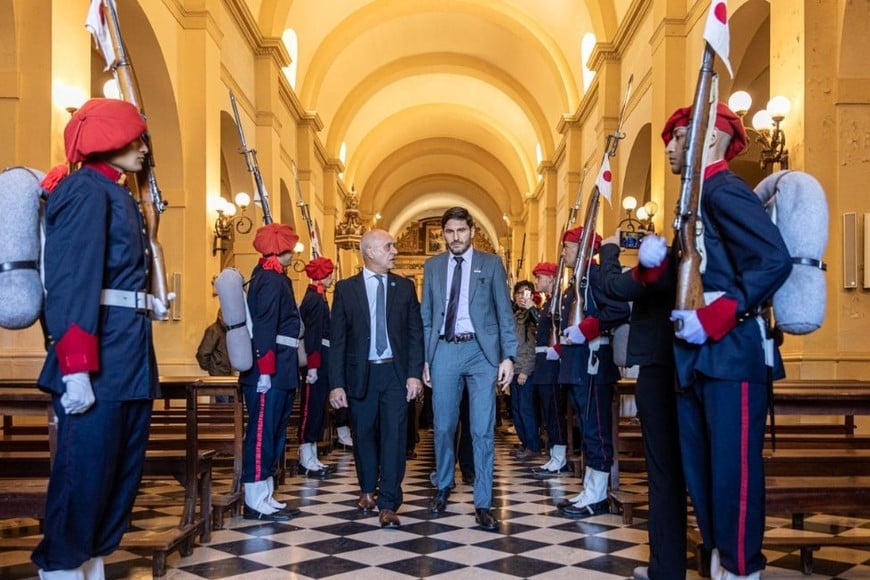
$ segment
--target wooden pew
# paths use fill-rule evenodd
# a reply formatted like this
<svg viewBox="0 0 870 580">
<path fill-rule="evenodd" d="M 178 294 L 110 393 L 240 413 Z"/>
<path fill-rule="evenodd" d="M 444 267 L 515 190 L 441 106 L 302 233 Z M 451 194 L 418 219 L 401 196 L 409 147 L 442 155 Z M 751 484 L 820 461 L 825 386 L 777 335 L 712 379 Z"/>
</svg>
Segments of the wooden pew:
<svg viewBox="0 0 870 580">
<path fill-rule="evenodd" d="M 192 553 L 195 536 L 199 535 L 208 542 L 211 526 L 211 451 L 200 453 L 197 438 L 197 382 L 178 381 L 169 383 L 164 389 L 164 397 L 184 399 L 187 419 L 181 438 L 182 444 L 181 452 L 149 449 L 146 455 L 145 474 L 172 475 L 183 483 L 183 512 L 178 526 L 168 530 L 132 532 L 124 535 L 121 546 L 125 548 L 148 548 L 152 550 L 152 571 L 156 577 L 165 574 L 165 557 L 176 549 L 184 555 Z M 44 512 L 45 492 L 50 463 L 53 456 L 56 425 L 50 396 L 38 390 L 31 381 L 0 380 L 0 412 L 4 417 L 4 429 L 3 440 L 7 443 L 17 437 L 13 417 L 17 415 L 46 416 L 49 433 L 50 451 L 46 454 L 44 444 L 41 452 L 26 451 L 22 453 L 33 456 L 34 465 L 43 462 L 43 479 L 34 481 L 31 486 L 23 486 L 14 479 L 0 479 L 0 517 L 21 517 L 22 512 L 39 520 Z M 4 538 L 2 544 L 5 549 L 33 548 L 39 540 L 40 536 L 27 536 L 18 538 Z M 12 468 L 0 452 L 0 474 L 8 476 L 22 464 L 18 460 Z M 139 497 L 137 501 L 163 502 L 165 498 Z"/>
</svg>

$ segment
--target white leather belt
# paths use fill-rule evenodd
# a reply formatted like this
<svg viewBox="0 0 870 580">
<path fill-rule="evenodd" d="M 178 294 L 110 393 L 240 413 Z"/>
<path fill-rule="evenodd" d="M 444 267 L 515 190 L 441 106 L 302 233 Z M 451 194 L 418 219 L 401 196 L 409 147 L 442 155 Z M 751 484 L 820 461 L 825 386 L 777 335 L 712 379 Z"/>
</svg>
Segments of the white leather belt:
<svg viewBox="0 0 870 580">
<path fill-rule="evenodd" d="M 321 341 L 321 345 L 326 347 L 330 347 L 330 340 L 328 339 L 322 339 Z"/>
<path fill-rule="evenodd" d="M 599 345 L 606 345 L 610 344 L 611 340 L 609 336 L 600 336 L 595 339 L 593 339 L 590 343 L 594 342 L 597 340 Z"/>
<path fill-rule="evenodd" d="M 281 345 L 290 347 L 295 348 L 299 346 L 299 339 L 283 335 L 276 335 L 276 343 Z"/>
<path fill-rule="evenodd" d="M 100 304 L 107 306 L 112 306 L 136 309 L 144 312 L 153 310 L 153 296 L 143 291 L 134 291 L 114 289 L 101 289 Z"/>
<path fill-rule="evenodd" d="M 548 349 L 548 347 L 546 346 L 536 346 L 535 348 L 535 352 L 538 353 L 546 353 Z"/>
</svg>

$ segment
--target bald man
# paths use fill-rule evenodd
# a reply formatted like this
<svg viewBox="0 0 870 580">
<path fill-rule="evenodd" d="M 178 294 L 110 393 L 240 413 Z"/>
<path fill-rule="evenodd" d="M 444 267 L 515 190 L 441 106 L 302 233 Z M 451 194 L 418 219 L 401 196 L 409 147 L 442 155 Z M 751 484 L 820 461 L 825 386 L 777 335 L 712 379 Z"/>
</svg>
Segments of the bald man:
<svg viewBox="0 0 870 580">
<path fill-rule="evenodd" d="M 397 513 L 402 501 L 401 483 L 405 473 L 408 402 L 417 398 L 422 392 L 423 350 L 423 331 L 419 304 L 413 282 L 390 272 L 397 254 L 394 238 L 385 230 L 373 230 L 363 235 L 360 245 L 364 266 L 362 272 L 336 285 L 331 317 L 331 345 L 329 372 L 333 387 L 330 392 L 330 403 L 335 408 L 349 407 L 350 419 L 355 441 L 354 452 L 360 495 L 357 505 L 361 512 L 367 514 L 378 508 L 381 528 L 397 528 L 401 525 Z M 380 490 L 376 501 L 374 495 L 376 487 Z"/>
</svg>

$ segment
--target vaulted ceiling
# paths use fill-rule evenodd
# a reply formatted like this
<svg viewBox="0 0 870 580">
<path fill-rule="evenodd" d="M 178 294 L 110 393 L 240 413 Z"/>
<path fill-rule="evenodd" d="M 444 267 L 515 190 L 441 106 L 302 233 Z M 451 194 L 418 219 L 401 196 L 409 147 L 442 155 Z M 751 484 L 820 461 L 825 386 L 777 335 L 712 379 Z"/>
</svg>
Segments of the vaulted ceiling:
<svg viewBox="0 0 870 580">
<path fill-rule="evenodd" d="M 537 187 L 539 160 L 550 158 L 561 137 L 555 129 L 562 115 L 574 113 L 583 95 L 582 38 L 592 32 L 600 43 L 611 38 L 628 0 L 299 0 L 247 0 L 265 36 L 281 36 L 288 28 L 296 32 L 298 45 L 295 88 L 305 109 L 317 112 L 325 124 L 320 136 L 330 157 L 344 159 L 344 182 L 360 194 L 360 208 L 366 217 L 380 212 L 386 223 L 437 214 L 452 202 L 464 200 L 496 222 L 502 214 L 517 215 L 522 211 L 523 196 Z"/>
</svg>

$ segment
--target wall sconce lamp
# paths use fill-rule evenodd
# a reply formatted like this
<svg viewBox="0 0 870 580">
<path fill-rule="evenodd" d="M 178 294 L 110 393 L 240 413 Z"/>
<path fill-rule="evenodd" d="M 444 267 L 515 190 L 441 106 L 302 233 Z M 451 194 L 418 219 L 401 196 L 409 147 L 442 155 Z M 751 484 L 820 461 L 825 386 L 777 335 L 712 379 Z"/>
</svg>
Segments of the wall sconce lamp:
<svg viewBox="0 0 870 580">
<path fill-rule="evenodd" d="M 238 192 L 235 197 L 235 204 L 227 201 L 221 197 L 217 200 L 219 205 L 216 209 L 218 216 L 214 224 L 213 235 L 213 256 L 228 249 L 224 243 L 233 240 L 235 231 L 241 234 L 245 234 L 251 231 L 253 224 L 252 220 L 246 216 L 245 212 L 251 201 L 250 196 L 244 192 Z M 236 217 L 237 208 L 241 210 L 241 215 Z"/>
<path fill-rule="evenodd" d="M 305 249 L 305 245 L 301 241 L 297 241 L 294 247 L 294 256 L 291 262 L 291 266 L 295 272 L 300 273 L 304 271 L 306 264 L 305 260 L 301 256 Z"/>
<path fill-rule="evenodd" d="M 757 111 L 753 116 L 751 122 L 753 132 L 757 135 L 756 141 L 761 147 L 761 154 L 760 165 L 767 174 L 771 173 L 773 164 L 779 164 L 781 169 L 788 169 L 788 151 L 786 147 L 786 137 L 781 125 L 790 110 L 790 103 L 785 96 L 775 96 L 769 100 L 765 109 Z M 745 91 L 736 91 L 728 100 L 729 107 L 742 118 L 746 115 L 752 105 L 752 97 Z"/>
<path fill-rule="evenodd" d="M 658 209 L 657 203 L 653 201 L 649 201 L 639 207 L 636 199 L 632 196 L 626 196 L 622 202 L 623 209 L 626 211 L 626 216 L 618 225 L 621 231 L 636 232 L 634 231 L 654 232 L 655 230 L 652 220 Z M 635 211 L 635 217 L 632 216 L 632 211 Z"/>
</svg>

